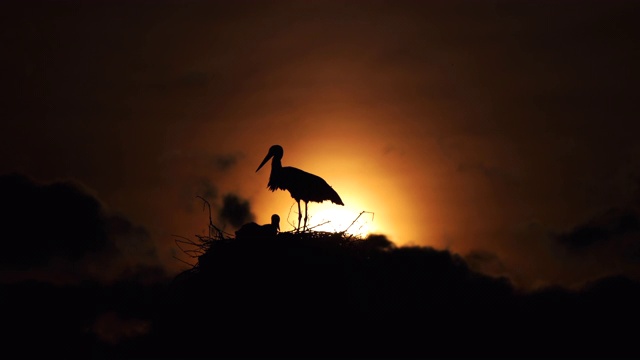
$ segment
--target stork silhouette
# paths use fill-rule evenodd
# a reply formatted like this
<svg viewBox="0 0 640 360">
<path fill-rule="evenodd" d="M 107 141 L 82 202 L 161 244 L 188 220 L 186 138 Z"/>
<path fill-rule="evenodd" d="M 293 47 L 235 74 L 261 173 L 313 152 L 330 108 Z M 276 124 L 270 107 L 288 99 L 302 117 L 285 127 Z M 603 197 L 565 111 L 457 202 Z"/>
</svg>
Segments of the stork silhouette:
<svg viewBox="0 0 640 360">
<path fill-rule="evenodd" d="M 279 145 L 272 145 L 264 159 L 255 172 L 257 172 L 272 158 L 270 178 L 267 186 L 272 192 L 276 190 L 287 190 L 298 205 L 298 224 L 295 231 L 300 232 L 300 224 L 302 217 L 300 205 L 300 200 L 304 201 L 305 209 L 303 232 L 306 228 L 308 216 L 307 214 L 308 202 L 316 202 L 321 203 L 328 200 L 337 205 L 344 205 L 339 195 L 325 180 L 318 176 L 304 171 L 294 167 L 283 167 L 281 161 L 283 154 L 283 148 Z"/>
<path fill-rule="evenodd" d="M 252 222 L 242 225 L 235 233 L 237 239 L 271 238 L 276 236 L 280 228 L 279 223 L 281 218 L 276 214 L 271 215 L 271 223 L 269 224 L 260 225 L 254 222 Z"/>
</svg>

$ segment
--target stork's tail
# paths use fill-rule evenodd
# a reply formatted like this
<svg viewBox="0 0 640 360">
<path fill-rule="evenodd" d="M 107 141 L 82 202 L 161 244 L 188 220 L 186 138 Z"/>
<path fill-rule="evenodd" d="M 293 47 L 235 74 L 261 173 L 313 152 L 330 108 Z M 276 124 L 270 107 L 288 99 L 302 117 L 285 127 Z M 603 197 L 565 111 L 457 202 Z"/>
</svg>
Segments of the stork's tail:
<svg viewBox="0 0 640 360">
<path fill-rule="evenodd" d="M 344 206 L 344 204 L 337 192 L 331 188 L 330 189 L 329 200 L 333 203 L 335 204 Z"/>
</svg>

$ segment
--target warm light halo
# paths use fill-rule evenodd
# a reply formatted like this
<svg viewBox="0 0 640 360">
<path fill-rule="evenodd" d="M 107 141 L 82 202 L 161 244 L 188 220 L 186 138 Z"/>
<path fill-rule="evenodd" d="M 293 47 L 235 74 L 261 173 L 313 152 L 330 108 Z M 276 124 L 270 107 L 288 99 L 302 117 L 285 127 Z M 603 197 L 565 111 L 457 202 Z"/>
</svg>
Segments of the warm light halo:
<svg viewBox="0 0 640 360">
<path fill-rule="evenodd" d="M 327 202 L 322 203 L 308 203 L 309 213 L 307 228 L 312 231 L 320 231 L 337 233 L 341 232 L 363 238 L 372 232 L 373 227 L 374 213 L 364 210 L 359 210 L 355 208 L 341 206 Z M 293 231 L 297 222 L 298 213 L 296 203 L 293 202 L 287 218 L 283 219 L 285 228 L 283 231 L 288 227 L 285 223 L 291 225 Z M 304 204 L 301 202 L 301 207 L 304 217 Z"/>
</svg>

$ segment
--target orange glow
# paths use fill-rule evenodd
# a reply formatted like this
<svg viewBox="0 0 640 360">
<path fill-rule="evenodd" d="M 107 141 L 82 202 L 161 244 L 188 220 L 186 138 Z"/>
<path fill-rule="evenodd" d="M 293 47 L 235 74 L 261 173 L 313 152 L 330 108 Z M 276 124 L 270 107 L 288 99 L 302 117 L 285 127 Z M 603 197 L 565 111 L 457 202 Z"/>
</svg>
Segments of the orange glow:
<svg viewBox="0 0 640 360">
<path fill-rule="evenodd" d="M 361 212 L 365 212 L 348 231 L 363 237 L 370 233 L 383 234 L 398 245 L 416 244 L 436 246 L 444 245 L 443 219 L 448 209 L 439 198 L 443 193 L 439 181 L 442 173 L 448 171 L 447 160 L 441 158 L 437 139 L 423 134 L 412 127 L 398 126 L 395 114 L 376 109 L 350 108 L 346 104 L 327 109 L 304 106 L 295 111 L 301 118 L 287 114 L 265 115 L 259 123 L 276 124 L 268 127 L 252 126 L 247 121 L 255 121 L 255 117 L 241 117 L 238 121 L 243 125 L 225 130 L 226 136 L 216 141 L 215 147 L 224 149 L 226 154 L 241 154 L 237 166 L 224 173 L 213 174 L 210 179 L 220 194 L 231 192 L 249 200 L 256 223 L 268 224 L 273 213 L 281 217 L 281 231 L 291 231 L 297 227 L 298 207 L 287 191 L 268 191 L 267 186 L 271 165 L 267 164 L 256 173 L 256 169 L 272 144 L 280 144 L 284 150 L 282 165 L 296 167 L 321 177 L 338 192 L 344 203 L 344 207 L 329 202 L 308 204 L 309 216 L 308 227 L 320 231 L 342 231 L 348 228 Z M 192 132 L 203 135 L 185 142 L 193 148 L 190 153 L 209 153 L 213 150 L 210 135 L 219 132 L 213 123 L 203 123 Z M 203 162 L 196 170 L 193 177 L 210 165 Z M 392 140 L 391 136 L 403 138 L 402 142 Z M 247 139 L 238 143 L 237 138 Z M 224 231 L 235 230 L 228 227 Z"/>
<path fill-rule="evenodd" d="M 415 239 L 409 236 L 407 228 L 416 214 L 409 212 L 411 201 L 403 191 L 402 173 L 391 171 L 385 167 L 385 159 L 380 156 L 371 156 L 381 151 L 374 145 L 366 143 L 361 146 L 346 148 L 335 148 L 334 143 L 328 142 L 323 146 L 306 147 L 296 146 L 284 146 L 285 154 L 283 160 L 283 166 L 294 166 L 322 177 L 339 193 L 345 205 L 340 206 L 327 201 L 323 203 L 310 202 L 308 206 L 309 214 L 308 227 L 316 231 L 340 232 L 346 230 L 349 234 L 364 237 L 372 233 L 383 234 L 398 244 L 428 239 Z M 268 171 L 260 171 L 251 181 L 254 197 L 251 198 L 252 207 L 258 217 L 257 222 L 268 223 L 271 213 L 278 213 L 281 218 L 281 231 L 290 231 L 296 228 L 298 217 L 297 205 L 287 191 L 270 192 L 266 188 L 268 177 Z M 255 156 L 258 162 L 262 152 Z M 304 203 L 300 205 L 304 213 Z"/>
<path fill-rule="evenodd" d="M 360 216 L 361 211 L 354 210 L 355 208 L 339 206 L 326 202 L 321 204 L 313 204 L 308 221 L 308 228 L 314 231 L 341 232 L 345 232 L 356 236 L 365 237 L 375 229 L 374 218 L 374 214 L 370 212 L 365 212 Z M 297 221 L 297 207 L 295 211 L 291 213 L 288 222 L 295 224 Z"/>
</svg>

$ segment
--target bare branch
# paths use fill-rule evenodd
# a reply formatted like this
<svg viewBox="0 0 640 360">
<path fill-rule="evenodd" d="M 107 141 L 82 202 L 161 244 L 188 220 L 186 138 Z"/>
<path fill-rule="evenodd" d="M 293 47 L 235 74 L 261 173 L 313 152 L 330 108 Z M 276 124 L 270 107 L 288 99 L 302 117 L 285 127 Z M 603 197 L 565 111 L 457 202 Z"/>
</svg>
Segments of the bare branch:
<svg viewBox="0 0 640 360">
<path fill-rule="evenodd" d="M 353 221 L 346 229 L 341 232 L 343 234 L 347 232 L 351 226 L 353 226 L 363 214 L 367 213 L 372 214 L 372 221 L 373 219 L 374 214 L 375 213 L 371 212 L 362 211 Z"/>
</svg>

